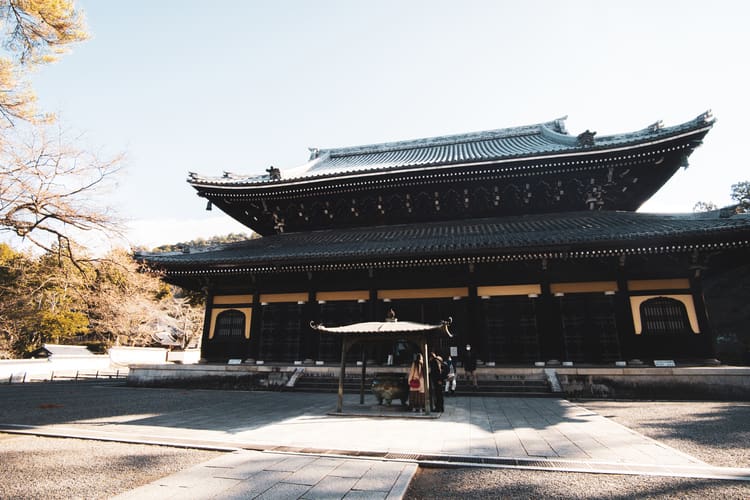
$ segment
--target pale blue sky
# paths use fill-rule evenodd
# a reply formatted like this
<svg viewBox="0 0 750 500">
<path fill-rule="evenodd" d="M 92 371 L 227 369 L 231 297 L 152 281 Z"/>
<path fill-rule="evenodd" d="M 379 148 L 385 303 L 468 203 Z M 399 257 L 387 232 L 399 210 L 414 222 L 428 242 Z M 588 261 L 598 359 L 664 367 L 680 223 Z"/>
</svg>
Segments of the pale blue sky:
<svg viewBox="0 0 750 500">
<path fill-rule="evenodd" d="M 568 115 L 567 129 L 574 135 L 588 128 L 604 134 L 637 130 L 661 118 L 668 125 L 682 123 L 711 108 L 719 122 L 683 169 L 643 209 L 654 211 L 690 211 L 697 200 L 728 204 L 730 184 L 749 179 L 745 132 L 748 115 L 750 14 L 747 2 L 697 1 L 393 1 L 236 1 L 150 0 L 110 1 L 79 0 L 93 37 L 56 63 L 37 72 L 33 80 L 44 109 L 57 112 L 66 125 L 85 132 L 91 148 L 127 154 L 126 169 L 113 202 L 121 215 L 131 220 L 131 243 L 150 246 L 243 229 L 220 211 L 209 212 L 185 181 L 188 171 L 217 176 L 224 171 L 258 173 L 273 165 L 284 169 L 307 161 L 307 146 L 336 147 L 466 132 L 537 123 Z"/>
</svg>

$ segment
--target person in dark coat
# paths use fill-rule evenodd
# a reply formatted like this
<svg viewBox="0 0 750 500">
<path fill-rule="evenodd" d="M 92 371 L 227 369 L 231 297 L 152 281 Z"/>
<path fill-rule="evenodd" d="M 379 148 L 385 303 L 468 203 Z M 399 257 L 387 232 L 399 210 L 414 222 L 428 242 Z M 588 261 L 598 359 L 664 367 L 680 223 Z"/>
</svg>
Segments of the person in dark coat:
<svg viewBox="0 0 750 500">
<path fill-rule="evenodd" d="M 446 374 L 443 359 L 434 352 L 430 352 L 429 368 L 430 390 L 431 411 L 440 412 L 444 411 L 443 385 L 445 381 Z"/>
<path fill-rule="evenodd" d="M 476 372 L 476 359 L 471 349 L 471 345 L 467 343 L 465 353 L 463 357 L 463 365 L 464 371 L 468 380 L 472 381 L 472 386 L 475 390 L 478 388 Z"/>
</svg>

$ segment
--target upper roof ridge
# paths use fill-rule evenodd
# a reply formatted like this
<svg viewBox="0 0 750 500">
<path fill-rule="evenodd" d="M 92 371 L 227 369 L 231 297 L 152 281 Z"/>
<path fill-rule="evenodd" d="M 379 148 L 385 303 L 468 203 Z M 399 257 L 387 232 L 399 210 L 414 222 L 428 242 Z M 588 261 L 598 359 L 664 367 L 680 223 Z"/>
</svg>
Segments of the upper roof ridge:
<svg viewBox="0 0 750 500">
<path fill-rule="evenodd" d="M 542 123 L 458 134 L 454 134 L 398 141 L 336 148 L 312 148 L 311 160 L 322 154 L 327 154 L 331 157 L 347 156 L 405 150 L 409 149 L 454 144 L 459 144 L 479 141 L 539 134 L 545 129 L 551 130 L 561 135 L 568 136 L 564 124 L 566 116 L 552 121 Z"/>
</svg>

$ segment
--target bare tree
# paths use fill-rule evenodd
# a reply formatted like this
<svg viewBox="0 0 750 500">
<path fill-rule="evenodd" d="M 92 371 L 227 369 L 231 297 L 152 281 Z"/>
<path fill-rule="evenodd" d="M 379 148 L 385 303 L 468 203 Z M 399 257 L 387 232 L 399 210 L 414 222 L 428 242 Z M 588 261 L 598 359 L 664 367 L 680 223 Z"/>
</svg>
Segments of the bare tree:
<svg viewBox="0 0 750 500">
<path fill-rule="evenodd" d="M 71 145 L 63 132 L 53 125 L 26 127 L 26 134 L 18 128 L 14 129 L 16 140 L 0 142 L 0 232 L 6 232 L 28 241 L 48 252 L 54 252 L 70 258 L 74 263 L 78 263 L 78 253 L 74 242 L 85 233 L 99 232 L 108 236 L 119 235 L 119 221 L 97 196 L 114 186 L 114 176 L 121 167 L 121 156 L 105 159 Z"/>
<path fill-rule="evenodd" d="M 84 301 L 87 305 L 92 332 L 102 337 L 101 340 L 109 344 L 142 346 L 157 342 L 155 334 L 165 332 L 175 344 L 183 348 L 194 342 L 202 327 L 203 309 L 200 305 L 193 304 L 189 299 L 181 296 L 180 291 L 163 282 L 159 274 L 139 267 L 131 255 L 122 250 L 116 250 L 94 264 L 96 275 L 89 283 Z"/>
<path fill-rule="evenodd" d="M 718 206 L 713 202 L 707 202 L 699 201 L 694 204 L 693 209 L 694 212 L 707 212 L 717 210 Z"/>
</svg>

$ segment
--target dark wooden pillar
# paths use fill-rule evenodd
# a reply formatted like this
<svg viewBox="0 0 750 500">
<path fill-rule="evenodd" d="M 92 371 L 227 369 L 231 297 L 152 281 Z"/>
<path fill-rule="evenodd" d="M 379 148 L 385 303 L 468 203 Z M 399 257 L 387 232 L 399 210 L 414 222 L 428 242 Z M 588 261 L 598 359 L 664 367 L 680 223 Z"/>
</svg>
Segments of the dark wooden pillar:
<svg viewBox="0 0 750 500">
<path fill-rule="evenodd" d="M 696 271 L 690 278 L 690 289 L 693 300 L 701 338 L 700 347 L 701 352 L 699 355 L 709 359 L 716 358 L 716 344 L 715 333 L 710 322 L 703 293 L 702 280 L 700 275 L 700 271 Z"/>
<path fill-rule="evenodd" d="M 210 335 L 210 321 L 213 305 L 213 293 L 208 293 L 206 299 L 206 304 L 204 318 L 203 330 L 201 342 L 201 358 L 207 360 L 212 357 L 209 335 Z"/>
<path fill-rule="evenodd" d="M 360 405 L 364 405 L 365 391 L 366 365 L 367 365 L 366 352 L 363 348 L 361 357 L 362 365 L 361 373 L 360 388 Z"/>
<path fill-rule="evenodd" d="M 537 318 L 539 334 L 540 348 L 540 355 L 543 361 L 546 361 L 554 359 L 562 361 L 564 356 L 563 347 L 563 336 L 561 321 L 561 311 L 559 298 L 553 296 L 550 289 L 549 274 L 544 269 L 540 274 L 541 295 L 536 299 L 537 303 Z M 547 264 L 542 264 L 545 268 Z"/>
<path fill-rule="evenodd" d="M 339 379 L 338 394 L 337 405 L 337 412 L 342 414 L 343 410 L 344 382 L 345 378 L 346 362 L 346 355 L 351 345 L 349 339 L 343 338 L 342 341 L 342 346 L 341 359 Z"/>
<path fill-rule="evenodd" d="M 485 318 L 481 311 L 481 307 L 480 300 L 477 295 L 477 289 L 475 268 L 476 264 L 470 264 L 467 280 L 469 295 L 467 299 L 468 330 L 465 340 L 458 345 L 472 344 L 476 356 L 484 360 L 488 360 L 488 348 L 487 329 L 484 324 Z"/>
<path fill-rule="evenodd" d="M 253 295 L 253 303 L 250 336 L 250 340 L 248 344 L 247 351 L 249 358 L 257 359 L 258 358 L 263 319 L 263 307 L 260 303 L 260 294 L 256 291 Z"/>
<path fill-rule="evenodd" d="M 615 318 L 619 338 L 620 352 L 620 356 L 622 360 L 630 360 L 638 357 L 636 343 L 635 329 L 633 319 L 630 302 L 630 295 L 628 287 L 628 276 L 626 271 L 625 262 L 626 256 L 622 255 L 619 259 L 616 274 L 616 278 L 618 289 L 614 298 Z"/>
<path fill-rule="evenodd" d="M 300 359 L 320 359 L 318 355 L 319 340 L 320 334 L 312 330 L 309 326 L 311 321 L 320 322 L 320 307 L 316 299 L 316 292 L 313 290 L 309 290 L 307 303 L 302 308 L 302 316 L 300 326 L 301 343 L 300 350 Z"/>
<path fill-rule="evenodd" d="M 425 337 L 420 339 L 420 343 L 423 347 L 422 349 L 424 358 L 425 376 L 425 394 L 424 403 L 425 407 L 424 410 L 426 415 L 430 415 L 430 400 L 431 402 L 430 393 L 429 366 L 429 352 L 428 341 L 427 337 Z"/>
</svg>

